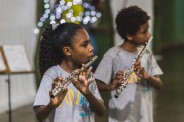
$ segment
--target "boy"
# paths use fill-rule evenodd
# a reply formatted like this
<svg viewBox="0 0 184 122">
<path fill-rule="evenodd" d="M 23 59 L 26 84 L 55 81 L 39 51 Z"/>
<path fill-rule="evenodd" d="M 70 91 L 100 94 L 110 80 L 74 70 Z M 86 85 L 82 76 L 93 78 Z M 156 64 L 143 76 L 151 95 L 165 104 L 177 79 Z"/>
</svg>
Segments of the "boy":
<svg viewBox="0 0 184 122">
<path fill-rule="evenodd" d="M 95 77 L 97 81 L 97 85 L 100 91 L 111 91 L 111 97 L 109 101 L 109 122 L 153 122 L 153 115 L 152 110 L 153 112 L 152 99 L 152 88 L 160 89 L 162 86 L 162 82 L 159 77 L 162 73 L 162 71 L 158 65 L 151 51 L 147 49 L 142 57 L 141 61 L 134 62 L 133 67 L 134 72 L 130 76 L 130 77 L 126 86 L 121 93 L 118 98 L 115 98 L 116 90 L 126 79 L 124 77 L 128 69 L 131 65 L 139 53 L 139 47 L 145 44 L 150 39 L 151 35 L 148 31 L 149 27 L 148 21 L 150 18 L 145 11 L 140 8 L 136 6 L 131 6 L 121 10 L 118 14 L 116 18 L 117 31 L 120 36 L 124 39 L 124 43 L 119 46 L 113 47 L 106 52 L 102 60 L 97 68 L 95 73 Z"/>
</svg>

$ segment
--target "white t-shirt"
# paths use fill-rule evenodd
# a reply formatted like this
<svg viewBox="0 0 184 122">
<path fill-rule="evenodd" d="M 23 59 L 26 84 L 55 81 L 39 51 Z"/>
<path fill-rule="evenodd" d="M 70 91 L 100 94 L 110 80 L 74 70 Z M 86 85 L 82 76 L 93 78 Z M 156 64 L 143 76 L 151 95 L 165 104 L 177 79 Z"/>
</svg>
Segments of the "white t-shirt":
<svg viewBox="0 0 184 122">
<path fill-rule="evenodd" d="M 46 122 L 95 122 L 94 115 L 94 111 L 92 110 L 90 105 L 87 99 L 74 87 L 72 83 L 71 83 L 67 86 L 68 90 L 67 93 L 63 101 L 60 105 L 59 107 L 52 111 L 46 120 Z M 53 82 L 53 78 L 54 79 L 57 77 L 61 77 L 65 78 L 70 75 L 69 74 L 69 73 L 64 71 L 59 65 L 51 67 L 47 70 L 42 79 L 37 93 L 35 101 L 33 107 L 42 105 L 46 105 L 50 102 L 49 91 L 51 90 L 51 86 Z M 96 83 L 94 80 L 89 86 L 89 89 L 94 96 L 98 99 L 102 100 L 102 99 L 97 88 Z"/>
<path fill-rule="evenodd" d="M 138 77 L 134 72 L 130 77 L 130 80 L 129 80 L 127 85 L 121 93 L 118 98 L 113 97 L 115 96 L 116 91 L 111 91 L 111 97 L 109 101 L 109 122 L 153 122 L 153 114 L 152 93 L 152 87 L 145 81 L 144 81 Z M 94 75 L 96 79 L 97 79 L 105 83 L 105 84 L 109 84 L 114 76 L 114 72 L 118 71 L 119 70 L 127 71 L 130 66 L 135 58 L 136 58 L 138 54 L 136 53 L 131 53 L 124 50 L 118 46 L 117 46 L 110 48 L 104 55 L 104 56 L 96 70 Z M 159 66 L 158 66 L 156 61 L 150 50 L 145 50 L 145 52 L 143 56 L 141 61 L 141 65 L 143 66 L 150 76 L 159 75 L 163 73 Z"/>
</svg>

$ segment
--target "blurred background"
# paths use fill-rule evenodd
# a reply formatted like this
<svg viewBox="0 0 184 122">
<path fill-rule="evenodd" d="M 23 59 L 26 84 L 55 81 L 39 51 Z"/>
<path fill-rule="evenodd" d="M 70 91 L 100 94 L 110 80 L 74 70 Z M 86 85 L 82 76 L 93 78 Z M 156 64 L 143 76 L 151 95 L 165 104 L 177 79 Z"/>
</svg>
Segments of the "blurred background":
<svg viewBox="0 0 184 122">
<path fill-rule="evenodd" d="M 0 122 L 24 122 L 37 122 L 32 107 L 40 81 L 38 69 L 38 51 L 40 35 L 41 35 L 44 27 L 51 23 L 61 23 L 65 21 L 73 21 L 84 25 L 90 34 L 91 42 L 95 49 L 95 53 L 99 56 L 98 60 L 93 64 L 94 70 L 95 70 L 105 51 L 112 46 L 121 44 L 123 41 L 117 34 L 115 30 L 114 18 L 119 10 L 124 7 L 132 5 L 137 5 L 147 12 L 151 16 L 150 27 L 150 31 L 153 35 L 153 39 L 151 47 L 160 66 L 164 73 L 161 77 L 164 85 L 163 89 L 154 92 L 154 122 L 184 122 L 184 70 L 183 72 L 184 66 L 184 12 L 184 1 L 182 0 L 106 0 L 82 0 L 81 3 L 85 3 L 87 4 L 72 5 L 68 4 L 72 10 L 69 9 L 63 12 L 57 7 L 60 5 L 64 5 L 63 1 L 67 3 L 73 2 L 73 0 L 33 0 L 29 1 L 21 0 L 0 0 L 0 46 L 9 45 L 23 45 L 26 51 L 27 57 L 34 72 L 26 73 L 7 74 L 6 72 L 0 72 Z M 108 113 L 106 113 L 104 118 L 96 117 L 96 122 L 107 122 Z M 107 93 L 101 93 L 107 107 L 109 94 Z M 79 15 L 82 15 L 83 20 L 75 21 Z M 67 17 L 68 13 L 72 13 L 72 17 Z M 90 14 L 92 10 L 96 13 Z M 56 14 L 57 10 L 61 13 Z M 11 116 L 10 115 L 9 110 L 11 110 Z M 11 83 L 7 82 L 8 79 Z M 9 108 L 11 104 L 11 109 Z"/>
</svg>

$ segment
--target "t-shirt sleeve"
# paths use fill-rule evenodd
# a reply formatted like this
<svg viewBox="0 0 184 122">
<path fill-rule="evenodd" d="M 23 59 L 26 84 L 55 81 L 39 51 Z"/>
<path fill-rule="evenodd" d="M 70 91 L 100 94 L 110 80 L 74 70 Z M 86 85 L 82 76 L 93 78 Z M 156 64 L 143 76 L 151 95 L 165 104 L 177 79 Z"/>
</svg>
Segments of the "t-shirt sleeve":
<svg viewBox="0 0 184 122">
<path fill-rule="evenodd" d="M 103 101 L 100 94 L 96 84 L 96 83 L 95 79 L 90 85 L 90 90 L 95 97 L 100 100 Z"/>
<path fill-rule="evenodd" d="M 45 73 L 42 79 L 38 90 L 36 96 L 35 101 L 33 105 L 34 106 L 47 105 L 50 101 L 49 91 L 51 90 L 51 87 L 53 79 L 52 77 L 46 74 Z"/>
<path fill-rule="evenodd" d="M 148 71 L 148 74 L 152 76 L 157 75 L 162 75 L 163 73 L 161 69 L 157 63 L 157 62 L 153 54 L 151 52 L 150 56 L 149 60 L 150 59 L 148 66 L 149 64 L 150 67 Z"/>
<path fill-rule="evenodd" d="M 105 83 L 105 84 L 109 84 L 112 78 L 112 66 L 113 60 L 112 62 L 112 57 L 109 53 L 105 53 L 102 60 L 101 61 L 96 70 L 94 75 L 95 79 L 99 80 Z"/>
</svg>

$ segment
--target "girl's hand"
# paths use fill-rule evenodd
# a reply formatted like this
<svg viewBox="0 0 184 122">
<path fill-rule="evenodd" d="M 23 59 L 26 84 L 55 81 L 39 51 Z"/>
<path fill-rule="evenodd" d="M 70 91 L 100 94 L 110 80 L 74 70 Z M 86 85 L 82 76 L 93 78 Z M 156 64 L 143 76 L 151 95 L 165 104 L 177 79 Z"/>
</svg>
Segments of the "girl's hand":
<svg viewBox="0 0 184 122">
<path fill-rule="evenodd" d="M 124 71 L 120 70 L 116 72 L 115 71 L 115 75 L 113 79 L 109 85 L 108 86 L 109 90 L 111 91 L 116 89 L 120 87 L 122 83 L 123 85 L 124 81 Z"/>
<path fill-rule="evenodd" d="M 133 67 L 132 67 L 134 71 L 139 77 L 144 79 L 148 79 L 149 77 L 148 73 L 145 71 L 145 68 L 141 66 L 141 62 L 140 61 L 136 61 L 133 65 Z"/>
<path fill-rule="evenodd" d="M 57 108 L 62 102 L 67 92 L 67 88 L 65 86 L 63 92 L 61 92 L 56 96 L 54 98 L 50 98 L 50 105 L 49 103 L 50 107 L 55 108 Z M 64 78 L 56 77 L 58 78 L 54 79 L 54 82 L 52 84 L 52 91 L 58 84 L 62 83 L 63 79 Z M 51 90 L 50 93 L 51 95 Z"/>
<path fill-rule="evenodd" d="M 73 85 L 82 93 L 84 94 L 88 94 L 89 92 L 89 87 L 90 83 L 91 83 L 96 79 L 92 78 L 88 79 L 90 75 L 90 73 L 92 69 L 92 67 L 91 67 L 88 69 L 83 65 L 82 71 L 81 69 L 79 69 L 79 73 L 78 78 L 74 78 L 72 81 Z"/>
</svg>

